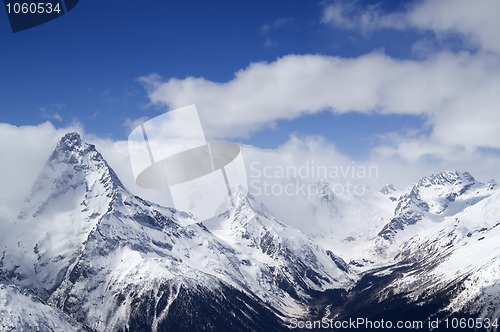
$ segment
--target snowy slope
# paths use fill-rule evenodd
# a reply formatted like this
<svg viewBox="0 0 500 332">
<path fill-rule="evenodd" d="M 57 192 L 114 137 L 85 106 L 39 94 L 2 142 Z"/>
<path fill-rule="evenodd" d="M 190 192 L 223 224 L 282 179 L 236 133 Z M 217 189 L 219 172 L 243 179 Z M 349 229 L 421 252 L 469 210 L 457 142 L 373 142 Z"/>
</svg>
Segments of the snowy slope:
<svg viewBox="0 0 500 332">
<path fill-rule="evenodd" d="M 6 332 L 13 331 L 38 331 L 42 332 L 57 331 L 83 331 L 87 330 L 83 326 L 67 315 L 49 306 L 32 294 L 26 291 L 21 291 L 17 286 L 0 284 L 0 330 Z"/>
<path fill-rule="evenodd" d="M 465 206 L 460 212 L 451 212 L 439 222 L 440 229 L 431 233 L 429 230 L 411 238 L 403 244 L 398 259 L 417 262 L 414 268 L 395 284 L 398 291 L 407 292 L 409 298 L 419 298 L 423 293 L 436 293 L 453 283 L 460 285 L 454 293 L 451 301 L 444 310 L 452 312 L 458 312 L 463 311 L 477 313 L 484 317 L 500 317 L 500 284 L 500 191 L 493 186 L 474 183 L 474 193 L 462 199 L 470 203 L 462 202 L 455 203 Z M 425 282 L 421 276 L 425 270 Z"/>
<path fill-rule="evenodd" d="M 294 298 L 306 300 L 310 291 L 321 291 L 334 288 L 347 288 L 351 286 L 356 278 L 342 258 L 335 255 L 332 251 L 328 250 L 317 244 L 302 232 L 292 228 L 276 218 L 265 206 L 240 188 L 234 190 L 229 205 L 229 209 L 223 208 L 226 212 L 204 223 L 210 231 L 237 250 L 262 263 L 273 273 L 266 278 L 271 277 L 274 283 Z"/>
<path fill-rule="evenodd" d="M 70 313 L 81 321 L 85 321 L 97 330 L 117 330 L 129 325 L 141 317 L 138 308 L 143 305 L 155 308 L 155 313 L 148 321 L 154 329 L 168 322 L 170 307 L 176 302 L 181 291 L 198 289 L 201 297 L 205 297 L 209 305 L 214 294 L 225 297 L 224 292 L 243 292 L 248 298 L 243 308 L 233 308 L 246 312 L 246 305 L 254 311 L 270 311 L 266 308 L 259 308 L 258 299 L 253 292 L 263 294 L 262 288 L 267 289 L 278 297 L 268 299 L 279 309 L 299 306 L 293 300 L 286 301 L 285 293 L 276 287 L 271 280 L 257 279 L 261 275 L 267 275 L 269 271 L 261 269 L 258 261 L 238 252 L 218 240 L 200 224 L 183 227 L 176 222 L 182 213 L 152 205 L 148 207 L 146 202 L 123 196 L 114 201 L 112 212 L 102 218 L 95 231 L 90 235 L 83 251 L 61 285 L 50 297 L 49 303 Z M 198 298 L 192 298 L 188 300 L 200 302 Z M 225 306 L 230 307 L 229 301 Z"/>
<path fill-rule="evenodd" d="M 422 178 L 419 182 L 412 185 L 408 191 L 399 197 L 393 218 L 383 228 L 379 234 L 378 244 L 381 251 L 388 249 L 388 255 L 398 251 L 398 245 L 408 240 L 414 236 L 418 238 L 425 239 L 438 233 L 446 219 L 465 210 L 491 195 L 495 189 L 495 185 L 491 183 L 483 183 L 476 181 L 469 172 L 444 171 Z"/>
<path fill-rule="evenodd" d="M 328 318 L 344 319 L 361 315 L 370 319 L 427 321 L 437 319 L 469 317 L 487 319 L 498 324 L 500 319 L 500 191 L 494 182 L 482 183 L 476 180 L 467 172 L 444 171 L 422 178 L 399 197 L 393 218 L 382 230 L 373 245 L 374 250 L 378 255 L 378 259 L 369 269 L 361 273 L 359 282 L 350 290 L 343 303 L 329 305 L 324 315 Z M 487 331 L 496 331 L 497 327 L 493 326 Z"/>
<path fill-rule="evenodd" d="M 399 198 L 394 217 L 379 234 L 379 238 L 373 244 L 380 257 L 377 268 L 366 272 L 353 292 L 353 300 L 343 309 L 344 314 L 350 310 L 372 310 L 373 317 L 389 317 L 396 314 L 425 320 L 435 317 L 480 317 L 494 319 L 500 317 L 500 244 L 500 190 L 493 182 L 485 183 L 478 182 L 467 172 L 446 171 L 423 178 Z M 381 305 L 382 311 L 373 311 L 373 301 Z"/>
<path fill-rule="evenodd" d="M 77 133 L 69 133 L 61 139 L 36 181 L 23 209 L 13 224 L 15 231 L 4 243 L 4 248 L 8 249 L 3 258 L 4 269 L 10 269 L 19 275 L 19 283 L 23 285 L 31 284 L 43 297 L 58 286 L 67 268 L 76 260 L 89 234 L 108 210 L 113 197 L 113 188 L 122 186 L 116 175 L 109 167 L 94 146 L 83 143 Z"/>
</svg>

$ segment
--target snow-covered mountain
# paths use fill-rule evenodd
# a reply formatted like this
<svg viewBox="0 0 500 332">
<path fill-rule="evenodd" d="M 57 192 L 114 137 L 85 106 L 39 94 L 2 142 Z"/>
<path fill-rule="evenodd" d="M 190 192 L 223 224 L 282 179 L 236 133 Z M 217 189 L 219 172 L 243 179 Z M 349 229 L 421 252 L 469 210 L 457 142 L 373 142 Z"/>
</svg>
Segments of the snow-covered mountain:
<svg viewBox="0 0 500 332">
<path fill-rule="evenodd" d="M 319 194 L 303 204 L 310 220 L 281 220 L 260 202 L 239 188 L 233 188 L 231 197 L 221 204 L 221 214 L 201 224 L 196 222 L 191 214 L 145 201 L 129 192 L 93 145 L 86 144 L 77 133 L 69 133 L 61 139 L 36 181 L 23 209 L 16 220 L 3 220 L 5 231 L 0 236 L 0 330 L 79 331 L 173 331 L 196 330 L 229 331 L 287 331 L 291 319 L 354 318 L 359 317 L 393 319 L 413 318 L 422 320 L 457 315 L 494 318 L 500 316 L 500 191 L 495 183 L 479 183 L 468 172 L 441 172 L 422 179 L 401 194 L 388 186 L 382 193 L 368 188 L 363 196 L 335 195 L 327 183 L 322 183 Z"/>
<path fill-rule="evenodd" d="M 230 199 L 231 208 L 226 212 L 205 222 L 211 232 L 239 251 L 265 264 L 270 270 L 272 274 L 261 277 L 270 278 L 295 299 L 307 300 L 309 291 L 316 292 L 334 288 L 348 288 L 356 278 L 352 273 L 346 263 L 332 252 L 316 244 L 302 232 L 292 228 L 276 218 L 262 203 L 257 201 L 251 194 L 238 190 Z M 267 293 L 261 296 L 267 297 Z"/>
<path fill-rule="evenodd" d="M 230 292 L 232 297 L 245 296 L 236 286 L 242 282 L 236 278 L 241 263 L 232 249 L 221 243 L 200 224 L 182 228 L 183 220 L 193 218 L 188 214 L 152 204 L 133 195 L 125 189 L 113 171 L 94 147 L 82 141 L 78 134 L 70 133 L 63 137 L 49 159 L 36 182 L 23 210 L 15 222 L 18 232 L 4 242 L 2 261 L 2 274 L 11 282 L 21 287 L 31 288 L 45 301 L 55 308 L 63 311 L 93 330 L 109 330 L 136 329 L 143 325 L 155 330 L 170 321 L 165 315 L 176 298 L 197 303 L 201 306 L 225 308 L 240 306 L 269 316 L 275 325 L 279 323 L 269 309 L 262 307 L 255 299 L 248 297 L 240 304 L 236 301 L 221 304 L 208 299 L 224 299 Z M 193 319 L 206 314 L 203 309 L 198 316 L 192 307 Z"/>
<path fill-rule="evenodd" d="M 300 317 L 308 313 L 304 303 L 309 291 L 321 291 L 328 288 L 345 288 L 355 279 L 341 259 L 330 252 L 321 249 L 297 231 L 289 231 L 266 210 L 250 211 L 248 207 L 255 207 L 260 204 L 236 190 L 230 213 L 235 224 L 251 218 L 257 213 L 259 222 L 247 224 L 247 235 L 256 241 L 260 255 L 248 246 L 237 246 L 213 235 L 204 225 L 194 222 L 191 215 L 142 200 L 125 189 L 113 171 L 94 147 L 82 141 L 78 134 L 70 133 L 63 137 L 50 157 L 36 182 L 24 208 L 15 222 L 17 231 L 2 243 L 1 271 L 6 282 L 33 291 L 54 308 L 64 312 L 89 328 L 96 331 L 149 329 L 160 330 L 168 326 L 187 328 L 205 326 L 210 329 L 264 330 L 271 326 L 279 330 L 284 326 L 281 317 Z M 190 319 L 184 317 L 188 311 Z"/>
<path fill-rule="evenodd" d="M 441 312 L 451 314 L 464 312 L 485 317 L 500 317 L 500 224 L 500 191 L 494 182 L 482 183 L 476 180 L 469 172 L 445 171 L 423 178 L 399 198 L 394 218 L 387 224 L 379 234 L 382 240 L 377 242 L 377 248 L 385 253 L 391 252 L 398 263 L 395 269 L 402 269 L 406 272 L 383 291 L 391 295 L 402 294 L 410 302 L 422 303 L 431 302 L 438 294 L 445 299 Z M 381 298 L 388 298 L 385 293 Z"/>
<path fill-rule="evenodd" d="M 79 323 L 69 316 L 61 311 L 53 308 L 48 305 L 29 291 L 25 290 L 24 291 L 13 285 L 8 285 L 0 284 L 0 331 L 38 331 L 42 332 L 57 331 L 91 331 Z"/>
<path fill-rule="evenodd" d="M 424 230 L 440 228 L 441 223 L 447 218 L 465 210 L 469 207 L 474 205 L 484 199 L 491 196 L 495 189 L 494 183 L 483 183 L 476 181 L 472 175 L 467 172 L 448 171 L 444 171 L 422 178 L 419 182 L 412 185 L 408 191 L 399 197 L 397 201 L 397 206 L 394 212 L 394 216 L 389 223 L 385 225 L 378 235 L 388 242 L 400 242 L 415 234 L 421 234 Z"/>
<path fill-rule="evenodd" d="M 410 187 L 408 191 L 400 196 L 392 220 L 384 226 L 374 244 L 375 251 L 380 254 L 379 267 L 365 273 L 351 293 L 351 298 L 340 308 L 334 311 L 340 318 L 363 310 L 368 318 L 385 318 L 394 317 L 423 320 L 468 317 L 485 319 L 498 322 L 500 315 L 500 192 L 494 182 L 484 183 L 477 181 L 467 172 L 445 171 L 424 178 Z M 496 331 L 499 325 L 495 324 L 488 328 L 477 329 Z M 375 304 L 379 310 L 373 310 Z"/>
</svg>

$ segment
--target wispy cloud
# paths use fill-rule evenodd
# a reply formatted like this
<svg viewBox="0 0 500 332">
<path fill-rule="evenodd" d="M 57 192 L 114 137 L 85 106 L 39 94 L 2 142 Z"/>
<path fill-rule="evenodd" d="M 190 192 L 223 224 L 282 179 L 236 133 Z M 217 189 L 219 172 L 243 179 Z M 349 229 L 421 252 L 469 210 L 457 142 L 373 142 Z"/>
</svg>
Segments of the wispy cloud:
<svg viewBox="0 0 500 332">
<path fill-rule="evenodd" d="M 263 33 L 267 34 L 275 30 L 279 29 L 292 23 L 294 18 L 288 17 L 284 18 L 279 18 L 269 23 L 265 23 L 261 28 L 261 29 Z"/>
<path fill-rule="evenodd" d="M 388 13 L 381 10 L 380 6 L 376 5 L 364 6 L 355 2 L 337 2 L 326 5 L 323 11 L 322 22 L 338 28 L 354 30 L 358 30 L 364 33 L 380 29 L 413 29 L 434 31 L 436 34 L 459 33 L 467 43 L 472 43 L 485 50 L 500 53 L 500 40 L 497 33 L 500 29 L 500 21 L 497 14 L 500 10 L 500 2 L 495 0 L 481 0 L 477 1 L 459 0 L 451 2 L 444 0 L 426 0 L 412 5 L 401 11 Z"/>
<path fill-rule="evenodd" d="M 387 28 L 396 28 L 401 29 L 407 25 L 407 21 L 405 18 L 403 13 L 394 13 L 386 14 L 382 12 L 379 5 L 360 6 L 355 2 L 341 2 L 339 1 L 325 6 L 321 20 L 322 23 L 328 24 L 338 28 L 354 30 L 359 30 L 365 33 L 378 29 Z"/>
<path fill-rule="evenodd" d="M 293 18 L 289 17 L 285 17 L 283 18 L 279 18 L 271 22 L 263 24 L 261 28 L 261 31 L 264 36 L 265 40 L 264 46 L 269 47 L 276 46 L 277 42 L 275 38 L 273 38 L 273 32 L 274 32 L 292 24 L 293 22 Z"/>
<path fill-rule="evenodd" d="M 150 119 L 148 118 L 150 117 L 144 116 L 134 119 L 128 118 L 126 118 L 123 124 L 123 126 L 128 130 L 126 131 L 131 131 L 140 125 Z"/>
<path fill-rule="evenodd" d="M 61 115 L 58 111 L 49 110 L 45 107 L 41 107 L 37 108 L 39 109 L 42 119 L 53 120 L 60 122 L 64 121 Z M 56 107 L 60 109 L 62 108 L 58 107 Z"/>
</svg>

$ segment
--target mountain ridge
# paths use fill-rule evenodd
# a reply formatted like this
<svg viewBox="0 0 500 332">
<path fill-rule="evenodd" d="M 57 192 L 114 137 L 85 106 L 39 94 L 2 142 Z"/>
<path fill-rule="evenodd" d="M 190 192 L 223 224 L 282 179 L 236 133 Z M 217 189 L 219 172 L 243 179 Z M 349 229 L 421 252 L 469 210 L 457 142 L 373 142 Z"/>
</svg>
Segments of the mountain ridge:
<svg viewBox="0 0 500 332">
<path fill-rule="evenodd" d="M 18 230 L 14 237 L 2 240 L 0 267 L 0 302 L 11 316 L 20 315 L 9 309 L 10 302 L 2 301 L 2 293 L 21 299 L 17 302 L 28 306 L 33 300 L 48 317 L 23 321 L 22 317 L 0 321 L 0 328 L 27 326 L 49 330 L 44 324 L 64 324 L 94 331 L 173 330 L 197 329 L 239 331 L 288 330 L 290 319 L 354 318 L 364 313 L 373 318 L 395 318 L 397 307 L 412 308 L 422 307 L 420 318 L 424 320 L 434 315 L 445 317 L 460 314 L 493 316 L 500 314 L 500 309 L 495 305 L 500 299 L 499 247 L 495 241 L 500 235 L 500 212 L 497 207 L 500 195 L 494 183 L 480 183 L 467 172 L 445 171 L 422 178 L 399 197 L 392 219 L 386 220 L 382 212 L 367 213 L 373 226 L 364 237 L 344 242 L 371 245 L 362 249 L 359 260 L 344 260 L 325 239 L 292 227 L 278 218 L 252 195 L 237 189 L 220 210 L 225 212 L 202 224 L 193 219 L 191 214 L 152 203 L 130 193 L 94 146 L 83 141 L 77 133 L 68 133 L 62 137 L 37 180 L 23 210 L 14 222 Z M 395 205 L 386 196 L 375 191 L 359 201 L 337 197 L 325 182 L 313 208 L 324 209 L 323 217 L 349 212 L 366 203 Z M 460 258 L 465 256 L 475 263 L 465 266 Z M 36 298 L 22 295 L 16 289 L 32 292 Z M 401 220 L 402 216 L 416 217 L 413 221 Z M 339 220 L 349 220 L 347 214 Z"/>
</svg>

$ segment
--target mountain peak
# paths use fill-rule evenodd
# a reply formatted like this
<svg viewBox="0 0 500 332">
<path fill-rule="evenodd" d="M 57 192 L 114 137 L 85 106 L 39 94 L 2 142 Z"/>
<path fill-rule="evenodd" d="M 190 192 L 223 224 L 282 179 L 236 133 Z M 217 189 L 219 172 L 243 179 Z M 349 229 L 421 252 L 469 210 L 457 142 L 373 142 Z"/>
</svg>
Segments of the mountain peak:
<svg viewBox="0 0 500 332">
<path fill-rule="evenodd" d="M 49 162 L 59 162 L 71 164 L 85 163 L 86 158 L 83 157 L 92 154 L 92 160 L 100 160 L 105 161 L 97 150 L 96 150 L 94 145 L 86 143 L 77 132 L 69 132 L 62 137 L 57 144 L 57 145 L 49 159 Z"/>
<path fill-rule="evenodd" d="M 58 146 L 69 146 L 67 147 L 76 146 L 81 146 L 82 142 L 83 142 L 80 135 L 77 132 L 73 131 L 65 134 L 60 140 L 58 144 Z"/>
<path fill-rule="evenodd" d="M 77 132 L 71 132 L 64 135 L 60 140 L 45 165 L 34 184 L 30 194 L 26 200 L 27 205 L 20 214 L 20 218 L 26 215 L 37 215 L 45 210 L 44 206 L 48 204 L 49 201 L 56 200 L 61 197 L 71 197 L 77 192 L 81 193 L 87 200 L 91 197 L 112 196 L 118 188 L 125 189 L 123 185 L 116 174 L 99 152 L 96 149 L 94 145 L 86 143 Z"/>
<path fill-rule="evenodd" d="M 385 195 L 389 195 L 396 191 L 396 190 L 393 184 L 391 183 L 389 183 L 385 185 L 384 186 L 380 191 L 381 193 Z"/>
<path fill-rule="evenodd" d="M 442 171 L 422 178 L 418 183 L 418 186 L 424 187 L 428 187 L 432 185 L 438 185 L 442 186 L 446 185 L 450 185 L 465 183 L 470 183 L 475 182 L 475 178 L 467 171 Z"/>
<path fill-rule="evenodd" d="M 49 159 L 48 163 L 58 163 L 69 164 L 75 166 L 83 166 L 83 169 L 80 167 L 76 167 L 75 170 L 83 170 L 87 173 L 93 173 L 97 171 L 104 172 L 112 181 L 115 185 L 123 188 L 123 185 L 114 171 L 103 157 L 97 150 L 94 145 L 88 143 L 82 139 L 79 133 L 74 131 L 67 133 L 61 138 Z"/>
<path fill-rule="evenodd" d="M 232 194 L 229 200 L 229 205 L 226 204 L 226 206 L 230 206 L 234 209 L 239 210 L 246 208 L 250 209 L 257 213 L 264 215 L 271 215 L 271 213 L 264 204 L 257 199 L 249 192 L 244 188 L 239 185 L 232 189 Z"/>
<path fill-rule="evenodd" d="M 406 226 L 415 224 L 425 218 L 436 219 L 438 215 L 441 220 L 444 216 L 448 216 L 456 213 L 458 207 L 463 205 L 467 206 L 477 199 L 467 194 L 471 192 L 471 188 L 481 188 L 485 185 L 477 181 L 468 171 L 442 171 L 422 178 L 419 182 L 413 185 L 409 191 L 399 197 L 397 206 L 394 213 L 395 216 L 378 234 L 386 239 L 392 239 L 396 232 L 403 230 Z M 450 205 L 455 205 L 455 207 L 450 209 Z M 473 193 L 472 196 L 478 195 Z M 460 203 L 456 202 L 459 199 Z"/>
<path fill-rule="evenodd" d="M 397 196 L 399 195 L 396 189 L 392 183 L 389 183 L 385 185 L 384 186 L 379 192 L 386 196 L 393 202 L 397 201 Z"/>
</svg>

